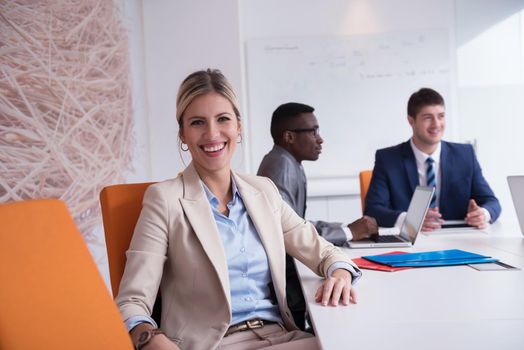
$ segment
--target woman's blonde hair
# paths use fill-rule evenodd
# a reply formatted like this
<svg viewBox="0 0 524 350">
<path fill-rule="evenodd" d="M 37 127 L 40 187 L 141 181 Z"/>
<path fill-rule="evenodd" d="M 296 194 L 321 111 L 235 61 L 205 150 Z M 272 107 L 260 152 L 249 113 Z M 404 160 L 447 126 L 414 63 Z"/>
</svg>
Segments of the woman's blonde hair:
<svg viewBox="0 0 524 350">
<path fill-rule="evenodd" d="M 206 93 L 215 92 L 227 99 L 231 104 L 238 121 L 240 121 L 239 107 L 236 95 L 231 85 L 224 75 L 217 69 L 208 69 L 195 72 L 189 75 L 181 84 L 177 95 L 176 106 L 176 116 L 180 129 L 182 129 L 182 117 L 187 108 L 195 98 Z"/>
</svg>

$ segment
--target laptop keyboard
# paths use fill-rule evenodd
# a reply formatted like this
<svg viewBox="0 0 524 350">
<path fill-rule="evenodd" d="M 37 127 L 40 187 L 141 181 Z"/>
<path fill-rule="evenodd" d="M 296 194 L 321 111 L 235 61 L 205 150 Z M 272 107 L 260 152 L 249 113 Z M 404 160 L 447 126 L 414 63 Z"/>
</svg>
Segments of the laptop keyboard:
<svg viewBox="0 0 524 350">
<path fill-rule="evenodd" d="M 380 243 L 399 242 L 405 242 L 401 239 L 397 237 L 399 236 L 393 235 L 384 235 L 380 236 L 380 235 L 375 238 L 376 243 L 377 242 Z"/>
</svg>

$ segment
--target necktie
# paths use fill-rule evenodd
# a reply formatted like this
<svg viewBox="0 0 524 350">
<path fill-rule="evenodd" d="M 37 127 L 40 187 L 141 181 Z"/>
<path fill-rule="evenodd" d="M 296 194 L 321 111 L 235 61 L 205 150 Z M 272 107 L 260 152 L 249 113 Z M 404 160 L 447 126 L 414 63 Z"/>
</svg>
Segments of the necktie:
<svg viewBox="0 0 524 350">
<path fill-rule="evenodd" d="M 436 179 L 434 165 L 434 160 L 430 157 L 429 156 L 426 160 L 427 168 L 426 172 L 427 184 L 428 187 L 434 187 L 435 191 L 432 197 L 430 204 L 430 208 L 435 208 L 437 203 L 436 202 Z"/>
</svg>

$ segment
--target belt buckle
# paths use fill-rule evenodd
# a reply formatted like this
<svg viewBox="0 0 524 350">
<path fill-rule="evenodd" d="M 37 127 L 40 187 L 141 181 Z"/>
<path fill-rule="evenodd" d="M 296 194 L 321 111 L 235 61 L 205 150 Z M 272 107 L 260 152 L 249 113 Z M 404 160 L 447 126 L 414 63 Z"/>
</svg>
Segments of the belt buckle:
<svg viewBox="0 0 524 350">
<path fill-rule="evenodd" d="M 246 323 L 248 329 L 255 329 L 262 328 L 264 325 L 263 321 L 260 319 L 254 319 L 252 320 L 247 320 Z"/>
</svg>

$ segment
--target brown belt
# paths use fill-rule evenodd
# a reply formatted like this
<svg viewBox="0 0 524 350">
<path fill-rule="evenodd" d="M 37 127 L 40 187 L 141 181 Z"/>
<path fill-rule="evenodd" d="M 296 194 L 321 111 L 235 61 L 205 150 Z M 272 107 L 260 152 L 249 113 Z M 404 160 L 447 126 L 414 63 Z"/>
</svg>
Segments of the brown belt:
<svg viewBox="0 0 524 350">
<path fill-rule="evenodd" d="M 242 322 L 229 327 L 224 336 L 228 336 L 235 333 L 248 330 L 261 328 L 265 325 L 269 324 L 273 324 L 276 322 L 267 321 L 258 318 L 254 319 L 253 319 Z"/>
</svg>

